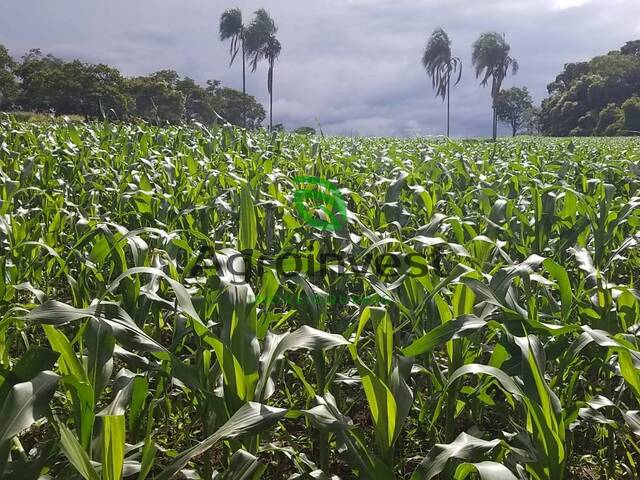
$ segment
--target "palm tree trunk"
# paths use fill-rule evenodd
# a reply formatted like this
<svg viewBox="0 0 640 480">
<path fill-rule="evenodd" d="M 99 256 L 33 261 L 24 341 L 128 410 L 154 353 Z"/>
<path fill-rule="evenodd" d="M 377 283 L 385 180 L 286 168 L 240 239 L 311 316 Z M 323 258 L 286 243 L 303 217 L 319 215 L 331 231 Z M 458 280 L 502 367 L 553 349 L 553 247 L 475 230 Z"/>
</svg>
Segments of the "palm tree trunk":
<svg viewBox="0 0 640 480">
<path fill-rule="evenodd" d="M 450 136 L 450 81 L 451 75 L 450 72 L 447 78 L 447 138 L 451 137 Z"/>
<path fill-rule="evenodd" d="M 242 73 L 243 95 L 246 95 L 246 67 L 245 50 L 245 46 L 244 39 L 242 39 Z"/>
<path fill-rule="evenodd" d="M 495 102 L 495 100 L 492 108 L 493 112 L 493 116 L 492 127 L 493 128 L 492 133 L 492 138 L 494 142 L 497 140 L 497 111 L 496 107 Z"/>
<path fill-rule="evenodd" d="M 269 112 L 269 132 L 272 132 L 273 128 L 273 71 L 274 67 L 273 63 L 270 63 L 268 75 L 268 87 L 270 97 Z"/>
<path fill-rule="evenodd" d="M 244 35 L 242 41 L 242 73 L 243 95 L 242 110 L 242 114 L 243 126 L 246 127 L 246 100 L 245 102 L 246 94 L 246 67 L 245 48 Z"/>
</svg>

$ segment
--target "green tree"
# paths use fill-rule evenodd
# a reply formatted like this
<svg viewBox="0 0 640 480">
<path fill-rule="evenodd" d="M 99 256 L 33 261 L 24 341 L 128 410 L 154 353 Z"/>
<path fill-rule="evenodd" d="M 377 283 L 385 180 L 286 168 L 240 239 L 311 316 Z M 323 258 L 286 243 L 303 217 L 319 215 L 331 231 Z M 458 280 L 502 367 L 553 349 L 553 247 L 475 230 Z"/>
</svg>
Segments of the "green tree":
<svg viewBox="0 0 640 480">
<path fill-rule="evenodd" d="M 638 57 L 640 57 L 640 40 L 633 40 L 635 41 L 630 41 L 625 44 L 620 50 L 623 55 L 632 55 Z"/>
<path fill-rule="evenodd" d="M 243 23 L 242 12 L 238 7 L 224 10 L 220 18 L 219 25 L 219 36 L 221 41 L 230 41 L 230 48 L 229 52 L 231 57 L 230 66 L 233 64 L 239 52 L 241 54 L 242 66 L 242 93 L 246 95 L 246 66 L 245 43 L 245 28 Z"/>
<path fill-rule="evenodd" d="M 293 133 L 303 135 L 314 135 L 317 133 L 316 132 L 315 128 L 307 126 L 297 127 L 293 132 Z"/>
<path fill-rule="evenodd" d="M 602 136 L 614 136 L 622 134 L 624 127 L 624 113 L 618 105 L 611 103 L 600 112 L 598 122 L 596 129 L 596 134 Z"/>
<path fill-rule="evenodd" d="M 185 112 L 185 96 L 170 83 L 171 77 L 167 76 L 166 71 L 146 76 L 142 76 L 133 78 L 128 81 L 128 90 L 133 100 L 133 104 L 130 112 L 135 116 L 156 124 L 173 123 L 178 123 L 184 118 Z"/>
<path fill-rule="evenodd" d="M 524 123 L 524 127 L 529 134 L 538 135 L 541 131 L 541 108 L 534 105 L 526 111 L 525 116 Z"/>
<path fill-rule="evenodd" d="M 242 92 L 226 87 L 220 87 L 215 89 L 217 112 L 226 122 L 236 125 L 242 125 L 250 129 L 255 129 L 259 128 L 266 116 L 264 108 L 253 96 L 242 94 Z"/>
<path fill-rule="evenodd" d="M 94 64 L 85 64 L 84 69 L 86 76 L 86 80 L 81 94 L 84 98 L 84 104 L 81 110 L 82 114 L 88 117 L 111 117 L 120 118 L 126 115 L 127 110 L 131 100 L 126 91 L 126 80 L 117 69 L 104 64 L 92 65 Z"/>
<path fill-rule="evenodd" d="M 566 88 L 575 80 L 586 74 L 589 70 L 589 66 L 588 62 L 579 62 L 577 63 L 571 63 L 565 64 L 563 72 L 557 76 L 555 80 L 547 86 L 548 93 L 551 94 Z"/>
<path fill-rule="evenodd" d="M 569 135 L 574 136 L 589 136 L 593 135 L 598 124 L 598 112 L 594 110 L 590 110 L 583 115 L 579 117 L 577 123 L 577 127 L 573 128 L 569 133 Z"/>
<path fill-rule="evenodd" d="M 106 65 L 98 65 L 74 61 L 67 62 L 50 55 L 44 55 L 38 48 L 26 53 L 14 70 L 21 87 L 15 101 L 20 108 L 31 111 L 53 111 L 57 114 L 78 114 L 93 118 L 105 115 L 117 118 L 136 117 L 156 124 L 177 123 L 187 120 L 211 124 L 221 118 L 235 125 L 258 128 L 265 119 L 265 110 L 254 98 L 236 90 L 221 87 L 218 80 L 209 80 L 203 87 L 187 76 L 183 78 L 174 70 L 162 70 L 149 75 L 126 79 L 115 69 Z M 0 62 L 2 62 L 2 52 L 0 48 Z M 6 61 L 7 71 L 11 64 Z M 3 77 L 0 68 L 0 82 Z"/>
<path fill-rule="evenodd" d="M 98 117 L 112 114 L 119 118 L 126 113 L 129 101 L 126 92 L 126 82 L 118 70 L 103 64 L 96 65 L 81 62 L 77 60 L 66 62 L 50 55 L 43 56 L 39 49 L 28 51 L 15 71 L 21 82 L 21 90 L 16 102 L 23 110 L 40 111 L 53 111 L 57 114 L 79 114 L 88 117 Z"/>
<path fill-rule="evenodd" d="M 498 119 L 511 127 L 514 138 L 517 133 L 527 120 L 527 116 L 533 107 L 533 101 L 526 87 L 521 88 L 513 87 L 507 90 L 501 90 L 498 94 L 496 100 L 496 106 Z"/>
<path fill-rule="evenodd" d="M 177 80 L 176 89 L 184 96 L 184 114 L 187 120 L 193 120 L 201 122 L 205 124 L 211 124 L 215 121 L 216 117 L 215 113 L 218 106 L 215 95 L 215 91 L 209 91 L 196 83 L 193 79 L 187 77 Z"/>
<path fill-rule="evenodd" d="M 7 49 L 2 45 L 0 45 L 0 108 L 5 109 L 10 108 L 18 94 L 19 87 L 14 72 L 16 67 L 16 63 L 10 55 Z"/>
<path fill-rule="evenodd" d="M 557 136 L 568 135 L 577 135 L 581 136 L 615 134 L 616 129 L 623 130 L 627 127 L 620 122 L 622 113 L 609 105 L 621 107 L 628 99 L 640 94 L 640 57 L 634 53 L 640 41 L 628 42 L 621 50 L 597 56 L 587 62 L 569 63 L 548 88 L 551 96 L 543 101 L 541 116 L 542 131 L 546 134 Z"/>
<path fill-rule="evenodd" d="M 482 77 L 481 85 L 486 86 L 491 79 L 491 88 L 493 119 L 493 140 L 495 141 L 497 137 L 497 114 L 496 101 L 504 80 L 511 69 L 513 74 L 517 73 L 518 67 L 518 63 L 514 58 L 510 56 L 510 46 L 506 41 L 503 35 L 496 32 L 485 32 L 473 44 L 472 62 L 475 68 L 477 78 Z"/>
<path fill-rule="evenodd" d="M 149 75 L 149 78 L 159 81 L 164 82 L 173 88 L 176 88 L 180 79 L 180 75 L 174 70 L 167 69 L 165 70 L 161 70 L 153 73 Z"/>
<path fill-rule="evenodd" d="M 269 120 L 269 129 L 272 130 L 273 126 L 273 85 L 275 61 L 279 56 L 281 52 L 281 45 L 279 41 L 276 37 L 277 27 L 274 21 L 266 10 L 260 9 L 255 12 L 255 18 L 246 30 L 246 42 L 247 54 L 250 59 L 252 71 L 256 71 L 258 62 L 262 59 L 266 60 L 268 64 L 268 77 L 267 81 L 268 91 L 270 97 Z"/>
<path fill-rule="evenodd" d="M 628 99 L 623 103 L 622 108 L 624 115 L 624 135 L 640 135 L 640 97 L 635 96 Z"/>
<path fill-rule="evenodd" d="M 54 108 L 54 104 L 58 95 L 58 86 L 61 76 L 62 60 L 50 55 L 44 56 L 39 48 L 30 50 L 22 57 L 21 62 L 16 69 L 16 74 L 20 80 L 21 86 L 21 91 L 18 100 L 20 107 L 25 110 L 36 111 L 46 111 Z"/>
<path fill-rule="evenodd" d="M 462 73 L 462 67 L 461 60 L 457 57 L 452 57 L 451 46 L 451 42 L 447 34 L 442 28 L 438 28 L 433 32 L 423 53 L 422 59 L 422 63 L 428 74 L 432 80 L 432 86 L 436 91 L 436 95 L 447 101 L 447 137 L 450 137 L 450 100 L 451 78 L 457 73 L 456 85 L 460 82 Z"/>
</svg>

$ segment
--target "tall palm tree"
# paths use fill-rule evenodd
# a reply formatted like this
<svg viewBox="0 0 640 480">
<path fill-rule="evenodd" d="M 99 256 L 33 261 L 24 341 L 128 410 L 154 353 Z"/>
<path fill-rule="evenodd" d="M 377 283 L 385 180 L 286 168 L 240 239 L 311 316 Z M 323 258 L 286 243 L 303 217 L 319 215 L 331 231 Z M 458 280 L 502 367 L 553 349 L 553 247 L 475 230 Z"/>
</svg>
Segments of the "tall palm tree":
<svg viewBox="0 0 640 480">
<path fill-rule="evenodd" d="M 491 89 L 493 118 L 493 140 L 495 141 L 497 137 L 497 100 L 502 84 L 510 69 L 512 74 L 516 74 L 519 66 L 517 60 L 510 56 L 510 46 L 506 41 L 503 35 L 496 32 L 485 32 L 473 44 L 472 62 L 475 68 L 477 78 L 482 77 L 481 85 L 486 86 L 491 78 L 492 85 Z"/>
<path fill-rule="evenodd" d="M 270 97 L 270 109 L 269 113 L 270 117 L 270 132 L 273 128 L 273 77 L 275 61 L 279 56 L 281 51 L 281 44 L 275 36 L 270 36 L 265 44 L 263 48 L 263 56 L 267 61 L 269 65 L 268 74 L 268 90 Z"/>
<path fill-rule="evenodd" d="M 447 34 L 442 28 L 438 28 L 433 32 L 423 53 L 422 59 L 422 63 L 428 74 L 432 80 L 432 85 L 436 92 L 436 96 L 442 97 L 443 101 L 447 99 L 447 137 L 450 137 L 450 99 L 451 79 L 453 75 L 458 74 L 454 86 L 460 82 L 462 74 L 462 65 L 461 60 L 457 57 L 453 57 L 451 51 L 451 42 Z"/>
<path fill-rule="evenodd" d="M 242 60 L 242 91 L 246 96 L 245 49 L 245 28 L 243 24 L 242 14 L 240 9 L 236 7 L 224 11 L 220 17 L 219 28 L 220 41 L 230 40 L 230 48 L 229 52 L 231 56 L 230 66 L 233 65 L 238 53 L 241 52 Z"/>
<path fill-rule="evenodd" d="M 266 59 L 269 65 L 268 76 L 268 91 L 270 96 L 269 129 L 271 131 L 273 127 L 273 82 L 275 61 L 281 53 L 281 45 L 276 36 L 278 29 L 274 21 L 266 10 L 260 9 L 255 12 L 255 18 L 246 30 L 246 41 L 247 55 L 250 60 L 251 69 L 255 72 L 258 62 L 262 59 Z"/>
</svg>

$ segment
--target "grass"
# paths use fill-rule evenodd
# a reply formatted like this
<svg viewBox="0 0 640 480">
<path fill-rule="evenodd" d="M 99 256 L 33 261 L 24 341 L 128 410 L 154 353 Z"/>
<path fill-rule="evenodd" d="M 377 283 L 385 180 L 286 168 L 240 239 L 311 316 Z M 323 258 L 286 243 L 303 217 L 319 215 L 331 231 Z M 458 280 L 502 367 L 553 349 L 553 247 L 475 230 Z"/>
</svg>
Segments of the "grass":
<svg viewBox="0 0 640 480">
<path fill-rule="evenodd" d="M 183 127 L 29 122 L 0 118 L 0 403 L 0 470 L 6 478 L 165 479 L 175 476 L 228 479 L 332 478 L 394 479 L 471 478 L 546 480 L 637 477 L 640 382 L 638 258 L 640 143 L 637 139 L 513 139 L 496 143 L 409 139 L 326 138 L 246 132 L 228 127 L 212 130 Z M 346 219 L 340 212 L 338 197 L 346 203 Z"/>
</svg>

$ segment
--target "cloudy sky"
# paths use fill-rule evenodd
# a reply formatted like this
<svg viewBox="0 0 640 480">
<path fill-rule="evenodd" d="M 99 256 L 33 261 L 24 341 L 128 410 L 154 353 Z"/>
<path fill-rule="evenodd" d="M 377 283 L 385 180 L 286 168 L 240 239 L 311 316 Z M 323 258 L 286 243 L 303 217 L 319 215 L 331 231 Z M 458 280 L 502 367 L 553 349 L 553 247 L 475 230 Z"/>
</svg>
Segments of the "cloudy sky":
<svg viewBox="0 0 640 480">
<path fill-rule="evenodd" d="M 282 122 L 289 128 L 321 125 L 325 133 L 405 136 L 443 134 L 445 107 L 434 95 L 419 58 L 430 34 L 438 25 L 447 30 L 453 42 L 454 54 L 461 57 L 465 68 L 463 80 L 452 92 L 452 134 L 456 136 L 482 136 L 490 134 L 490 92 L 478 86 L 471 67 L 471 44 L 480 33 L 491 29 L 505 34 L 521 67 L 517 76 L 508 78 L 505 86 L 527 86 L 538 103 L 546 95 L 546 86 L 559 73 L 564 63 L 585 59 L 621 47 L 626 41 L 640 37 L 640 0 L 229 0 L 3 0 L 0 21 L 0 41 L 17 57 L 35 46 L 58 56 L 112 64 L 128 75 L 144 74 L 170 67 L 203 83 L 207 79 L 219 79 L 226 85 L 241 89 L 240 65 L 228 66 L 228 46 L 218 41 L 217 21 L 225 7 L 240 6 L 248 23 L 254 10 L 264 6 L 277 21 L 283 50 L 275 71 L 274 122 Z M 248 76 L 248 91 L 267 105 L 266 66 Z"/>
</svg>

